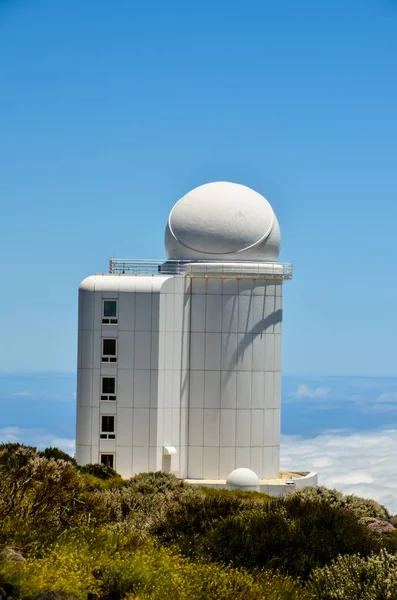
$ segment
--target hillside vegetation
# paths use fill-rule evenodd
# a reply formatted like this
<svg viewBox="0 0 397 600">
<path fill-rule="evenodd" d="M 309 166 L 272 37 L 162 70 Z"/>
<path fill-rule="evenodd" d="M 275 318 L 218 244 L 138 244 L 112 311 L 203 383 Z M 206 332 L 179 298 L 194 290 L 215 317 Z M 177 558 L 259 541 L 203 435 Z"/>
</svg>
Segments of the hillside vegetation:
<svg viewBox="0 0 397 600">
<path fill-rule="evenodd" d="M 42 452 L 17 444 L 2 444 L 0 450 L 0 595 L 19 599 L 34 600 L 48 592 L 60 592 L 59 598 L 85 600 L 88 592 L 97 593 L 99 600 L 183 600 L 187 599 L 242 600 L 383 600 L 397 598 L 397 539 L 386 509 L 375 502 L 320 488 L 307 489 L 289 495 L 283 499 L 274 499 L 263 494 L 223 491 L 194 488 L 167 473 L 144 473 L 125 481 L 113 471 L 100 465 L 89 465 L 80 469 L 73 459 L 58 449 L 49 448 Z"/>
</svg>

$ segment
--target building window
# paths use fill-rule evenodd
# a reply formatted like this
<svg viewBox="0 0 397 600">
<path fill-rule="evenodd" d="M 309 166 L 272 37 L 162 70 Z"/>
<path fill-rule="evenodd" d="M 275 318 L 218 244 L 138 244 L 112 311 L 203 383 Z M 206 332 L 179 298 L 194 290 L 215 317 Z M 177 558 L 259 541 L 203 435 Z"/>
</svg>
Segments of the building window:
<svg viewBox="0 0 397 600">
<path fill-rule="evenodd" d="M 116 377 L 102 377 L 101 388 L 101 400 L 116 401 Z"/>
<path fill-rule="evenodd" d="M 101 428 L 100 439 L 115 439 L 115 416 L 103 415 L 101 417 Z"/>
<path fill-rule="evenodd" d="M 100 463 L 109 467 L 114 468 L 114 455 L 112 454 L 101 454 L 100 457 Z"/>
<path fill-rule="evenodd" d="M 116 339 L 103 339 L 102 342 L 102 362 L 117 362 L 116 343 Z"/>
<path fill-rule="evenodd" d="M 117 300 L 111 300 L 105 299 L 107 300 L 103 300 L 103 305 L 102 324 L 118 324 L 118 312 L 117 310 L 118 306 Z"/>
</svg>

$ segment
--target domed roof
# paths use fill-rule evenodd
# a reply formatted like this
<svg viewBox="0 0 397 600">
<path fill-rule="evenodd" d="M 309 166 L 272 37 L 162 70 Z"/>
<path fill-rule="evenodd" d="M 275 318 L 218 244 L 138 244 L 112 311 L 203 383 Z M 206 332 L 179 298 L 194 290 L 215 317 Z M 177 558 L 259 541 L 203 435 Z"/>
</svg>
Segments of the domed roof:
<svg viewBox="0 0 397 600">
<path fill-rule="evenodd" d="M 239 184 L 227 182 L 213 182 L 198 187 L 189 192 L 176 203 L 170 213 L 164 240 L 168 259 L 193 260 L 220 259 L 233 261 L 250 260 L 248 261 L 277 260 L 280 248 L 280 233 L 278 223 L 272 207 L 264 197 L 250 188 Z"/>
<path fill-rule="evenodd" d="M 246 468 L 238 468 L 231 472 L 227 477 L 226 484 L 229 489 L 243 489 L 249 491 L 259 491 L 260 487 L 260 482 L 259 478 L 255 472 L 250 469 Z"/>
</svg>

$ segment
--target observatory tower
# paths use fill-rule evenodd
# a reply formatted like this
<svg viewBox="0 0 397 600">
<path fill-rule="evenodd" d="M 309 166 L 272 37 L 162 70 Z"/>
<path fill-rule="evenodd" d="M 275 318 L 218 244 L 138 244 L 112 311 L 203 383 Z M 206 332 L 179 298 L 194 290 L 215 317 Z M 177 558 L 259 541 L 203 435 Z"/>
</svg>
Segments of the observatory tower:
<svg viewBox="0 0 397 600">
<path fill-rule="evenodd" d="M 277 262 L 280 248 L 280 230 L 274 211 L 266 199 L 248 187 L 234 183 L 216 182 L 200 186 L 183 196 L 171 210 L 165 232 L 166 261 L 138 261 L 130 259 L 111 259 L 110 273 L 87 277 L 80 285 L 77 414 L 77 459 L 80 464 L 101 462 L 112 466 L 125 478 L 139 472 L 164 470 L 192 480 L 222 482 L 237 468 L 251 469 L 261 480 L 277 477 L 279 472 L 282 297 L 283 281 L 292 277 L 291 265 Z"/>
</svg>

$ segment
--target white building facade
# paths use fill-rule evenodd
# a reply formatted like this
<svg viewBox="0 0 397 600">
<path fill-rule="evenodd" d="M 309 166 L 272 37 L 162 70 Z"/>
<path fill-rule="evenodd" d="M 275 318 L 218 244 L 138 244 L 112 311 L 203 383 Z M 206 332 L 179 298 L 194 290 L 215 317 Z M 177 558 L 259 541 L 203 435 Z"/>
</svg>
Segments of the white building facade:
<svg viewBox="0 0 397 600">
<path fill-rule="evenodd" d="M 101 462 L 113 466 L 124 478 L 145 471 L 167 470 L 180 477 L 197 480 L 225 480 L 231 471 L 240 467 L 252 469 L 261 480 L 277 477 L 279 472 L 281 377 L 282 298 L 283 281 L 292 277 L 291 266 L 277 262 L 280 245 L 280 233 L 274 212 L 265 198 L 245 186 L 217 181 L 192 190 L 178 202 L 171 211 L 166 230 L 166 262 L 112 260 L 109 274 L 90 276 L 81 283 L 79 293 L 79 318 L 76 458 L 80 464 Z"/>
</svg>

